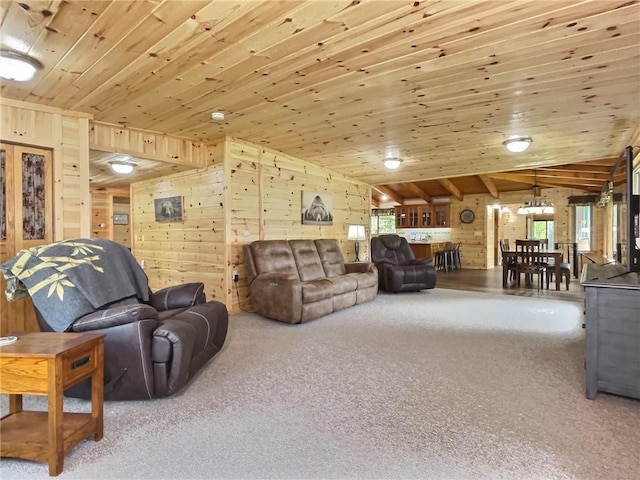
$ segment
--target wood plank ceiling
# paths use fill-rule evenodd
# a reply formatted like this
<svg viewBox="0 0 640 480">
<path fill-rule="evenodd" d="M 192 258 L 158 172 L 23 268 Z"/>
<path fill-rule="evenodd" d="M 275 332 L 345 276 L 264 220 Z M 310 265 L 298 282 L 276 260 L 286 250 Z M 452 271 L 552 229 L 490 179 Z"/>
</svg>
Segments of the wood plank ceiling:
<svg viewBox="0 0 640 480">
<path fill-rule="evenodd" d="M 320 0 L 294 1 L 220 0 L 62 1 L 58 0 L 4 1 L 0 2 L 1 48 L 34 56 L 43 66 L 31 83 L 1 82 L 2 97 L 91 113 L 96 120 L 184 136 L 212 143 L 224 135 L 250 140 L 362 180 L 394 194 L 399 202 L 411 198 L 529 189 L 535 168 L 540 186 L 570 186 L 598 193 L 616 159 L 627 145 L 640 143 L 640 4 L 637 0 L 551 1 L 529 0 Z M 510 155 L 501 143 L 512 134 L 533 137 L 529 151 Z M 405 160 L 397 171 L 388 172 L 381 163 L 389 152 Z M 94 182 L 109 182 L 95 154 Z M 223 123 L 211 120 L 211 111 L 225 112 Z"/>
</svg>

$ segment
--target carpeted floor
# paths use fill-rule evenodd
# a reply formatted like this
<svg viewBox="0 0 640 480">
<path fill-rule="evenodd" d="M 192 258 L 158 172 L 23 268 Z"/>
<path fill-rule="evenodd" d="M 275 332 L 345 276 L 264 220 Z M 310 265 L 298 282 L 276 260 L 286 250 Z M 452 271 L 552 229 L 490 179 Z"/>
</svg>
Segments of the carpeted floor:
<svg viewBox="0 0 640 480">
<path fill-rule="evenodd" d="M 297 326 L 267 320 L 252 314 L 232 316 L 226 347 L 178 396 L 160 401 L 105 403 L 105 437 L 101 442 L 82 441 L 66 459 L 62 479 L 613 479 L 640 478 L 640 401 L 601 393 L 592 402 L 584 397 L 584 351 L 581 307 L 567 302 L 494 296 L 478 293 L 438 289 L 431 291 L 393 295 L 380 293 L 376 300 Z M 49 478 L 44 464 L 12 459 L 1 459 L 0 478 Z M 45 399 L 25 396 L 25 407 L 45 409 Z M 87 403 L 67 398 L 64 406 L 70 410 L 87 410 Z M 2 412 L 7 412 L 7 400 L 3 397 Z"/>
</svg>

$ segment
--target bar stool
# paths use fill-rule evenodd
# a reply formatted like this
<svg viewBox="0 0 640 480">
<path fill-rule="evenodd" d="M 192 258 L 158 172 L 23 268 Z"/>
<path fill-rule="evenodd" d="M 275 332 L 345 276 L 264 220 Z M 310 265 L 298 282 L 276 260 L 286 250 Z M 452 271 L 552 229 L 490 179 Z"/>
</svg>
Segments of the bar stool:
<svg viewBox="0 0 640 480">
<path fill-rule="evenodd" d="M 434 256 L 434 263 L 436 270 L 446 270 L 446 251 L 444 246 L 439 248 L 433 252 Z"/>
</svg>

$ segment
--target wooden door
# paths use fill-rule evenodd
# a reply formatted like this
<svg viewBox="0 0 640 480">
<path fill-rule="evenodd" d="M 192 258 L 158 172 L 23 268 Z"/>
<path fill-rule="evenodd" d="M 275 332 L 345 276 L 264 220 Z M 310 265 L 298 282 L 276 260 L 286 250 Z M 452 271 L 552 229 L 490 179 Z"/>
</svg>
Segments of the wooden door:
<svg viewBox="0 0 640 480">
<path fill-rule="evenodd" d="M 0 263 L 4 263 L 22 249 L 53 242 L 52 179 L 52 151 L 31 147 L 0 143 L 0 180 L 1 185 L 0 208 Z M 30 298 L 9 302 L 4 294 L 6 283 L 4 276 L 0 274 L 0 335 L 4 336 L 9 333 L 35 331 L 39 330 Z"/>
</svg>

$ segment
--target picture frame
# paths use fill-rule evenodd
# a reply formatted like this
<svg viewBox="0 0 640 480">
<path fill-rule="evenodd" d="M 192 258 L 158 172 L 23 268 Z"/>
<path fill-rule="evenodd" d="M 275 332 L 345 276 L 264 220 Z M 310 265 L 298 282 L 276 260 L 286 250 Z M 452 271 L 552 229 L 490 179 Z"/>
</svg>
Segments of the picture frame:
<svg viewBox="0 0 640 480">
<path fill-rule="evenodd" d="M 303 191 L 302 194 L 302 206 L 301 219 L 303 225 L 333 225 L 333 196 L 328 194 L 315 192 Z"/>
<path fill-rule="evenodd" d="M 128 225 L 129 223 L 129 214 L 114 214 L 113 217 L 113 224 L 116 225 Z"/>
<path fill-rule="evenodd" d="M 155 222 L 176 222 L 183 221 L 183 198 L 180 196 L 174 196 L 168 197 L 154 199 Z"/>
</svg>

